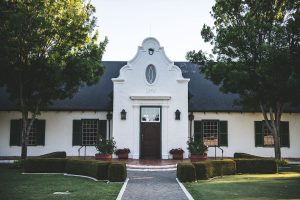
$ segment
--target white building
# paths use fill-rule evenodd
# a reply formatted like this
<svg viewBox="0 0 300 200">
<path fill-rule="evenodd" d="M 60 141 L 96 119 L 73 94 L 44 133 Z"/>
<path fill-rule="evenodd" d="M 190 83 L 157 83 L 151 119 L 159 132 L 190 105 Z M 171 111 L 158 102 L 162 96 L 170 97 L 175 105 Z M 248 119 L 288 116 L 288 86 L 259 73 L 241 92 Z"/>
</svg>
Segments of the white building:
<svg viewBox="0 0 300 200">
<path fill-rule="evenodd" d="M 71 99 L 54 102 L 47 111 L 42 111 L 30 134 L 28 152 L 29 157 L 56 151 L 66 151 L 68 156 L 77 156 L 80 148 L 82 156 L 86 147 L 86 154 L 90 156 L 96 154 L 95 144 L 99 135 L 106 138 L 114 137 L 118 148 L 129 148 L 131 152 L 128 157 L 136 159 L 143 158 L 158 158 L 167 159 L 172 158 L 168 151 L 173 148 L 183 148 L 185 152 L 184 156 L 188 158 L 187 146 L 186 142 L 191 135 L 198 140 L 202 139 L 210 146 L 208 156 L 215 156 L 214 145 L 220 146 L 224 151 L 224 157 L 232 157 L 235 152 L 243 152 L 263 156 L 273 156 L 275 151 L 272 147 L 273 139 L 268 130 L 264 127 L 262 114 L 258 112 L 248 112 L 233 103 L 238 96 L 231 94 L 224 94 L 219 91 L 218 87 L 208 80 L 204 79 L 203 75 L 199 73 L 199 66 L 185 62 L 173 62 L 167 58 L 163 48 L 155 38 L 146 38 L 138 49 L 137 53 L 133 59 L 127 62 L 102 62 L 105 66 L 105 71 L 99 82 L 92 86 L 82 87 L 78 93 Z M 3 87 L 0 91 L 0 157 L 19 156 L 21 151 L 20 142 L 21 114 L 15 110 L 13 103 L 9 101 Z M 299 108 L 287 108 L 283 114 L 281 128 L 282 156 L 289 158 L 300 158 L 300 112 Z M 217 156 L 221 156 L 221 151 L 217 149 Z M 113 114 L 111 120 L 109 113 Z"/>
</svg>

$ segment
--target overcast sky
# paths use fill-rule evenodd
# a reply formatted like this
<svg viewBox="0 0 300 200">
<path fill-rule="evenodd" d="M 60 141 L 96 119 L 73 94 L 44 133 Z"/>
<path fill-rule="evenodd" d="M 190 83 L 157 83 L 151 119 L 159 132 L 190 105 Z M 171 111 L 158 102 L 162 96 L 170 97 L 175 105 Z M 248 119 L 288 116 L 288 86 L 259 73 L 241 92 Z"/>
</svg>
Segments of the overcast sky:
<svg viewBox="0 0 300 200">
<path fill-rule="evenodd" d="M 210 53 L 211 46 L 203 42 L 200 31 L 204 23 L 209 25 L 213 25 L 213 20 L 209 13 L 215 0 L 92 0 L 92 4 L 96 7 L 96 16 L 98 20 L 98 27 L 101 40 L 107 35 L 109 42 L 103 57 L 103 61 L 127 61 L 132 59 L 137 51 L 137 47 L 141 45 L 144 38 L 151 36 L 157 38 L 162 46 L 164 47 L 167 55 L 172 61 L 185 61 L 186 52 L 190 50 L 197 50 L 201 49 Z"/>
</svg>

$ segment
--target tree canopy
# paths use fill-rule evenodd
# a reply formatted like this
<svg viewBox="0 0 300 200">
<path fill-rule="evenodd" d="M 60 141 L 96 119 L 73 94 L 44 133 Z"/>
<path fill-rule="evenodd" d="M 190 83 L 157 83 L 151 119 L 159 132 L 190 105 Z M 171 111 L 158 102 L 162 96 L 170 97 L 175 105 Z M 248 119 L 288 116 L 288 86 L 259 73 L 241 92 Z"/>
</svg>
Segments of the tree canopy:
<svg viewBox="0 0 300 200">
<path fill-rule="evenodd" d="M 295 0 L 275 0 L 267 1 L 245 0 L 217 0 L 212 9 L 211 15 L 214 19 L 214 26 L 210 26 L 204 25 L 201 31 L 201 35 L 205 42 L 210 42 L 213 46 L 213 55 L 209 56 L 202 51 L 191 51 L 187 53 L 187 59 L 192 62 L 197 63 L 202 65 L 201 71 L 205 76 L 216 84 L 220 86 L 221 91 L 226 92 L 238 93 L 241 97 L 236 101 L 245 107 L 255 110 L 260 109 L 263 113 L 266 124 L 274 136 L 275 154 L 278 159 L 280 156 L 280 148 L 277 146 L 279 142 L 279 127 L 282 111 L 286 105 L 299 104 L 300 98 L 300 2 Z"/>
<path fill-rule="evenodd" d="M 95 9 L 90 3 L 82 0 L 59 1 L 55 0 L 0 0 L 0 7 L 0 85 L 6 88 L 11 100 L 15 102 L 18 109 L 22 112 L 23 124 L 23 138 L 22 147 L 26 145 L 26 135 L 29 131 L 36 115 L 42 109 L 47 109 L 47 106 L 54 100 L 67 98 L 71 98 L 81 85 L 86 84 L 94 84 L 99 79 L 103 72 L 104 68 L 101 63 L 102 56 L 105 50 L 107 39 L 102 42 L 98 42 L 98 32 L 95 30 L 96 26 L 96 19 L 94 16 Z M 28 112 L 32 113 L 31 121 L 28 124 Z"/>
</svg>

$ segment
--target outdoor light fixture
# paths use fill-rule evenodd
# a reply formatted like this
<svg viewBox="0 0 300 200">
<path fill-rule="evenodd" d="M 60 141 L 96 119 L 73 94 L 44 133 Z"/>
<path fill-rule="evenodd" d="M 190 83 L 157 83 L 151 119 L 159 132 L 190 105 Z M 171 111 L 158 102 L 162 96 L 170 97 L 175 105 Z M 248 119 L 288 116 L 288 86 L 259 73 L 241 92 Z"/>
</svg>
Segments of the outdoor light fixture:
<svg viewBox="0 0 300 200">
<path fill-rule="evenodd" d="M 175 120 L 180 120 L 180 116 L 181 112 L 177 109 L 175 113 Z"/>
<path fill-rule="evenodd" d="M 107 120 L 111 120 L 112 118 L 112 113 L 110 112 L 108 112 L 106 116 L 107 118 Z"/>
<path fill-rule="evenodd" d="M 112 119 L 112 113 L 109 111 L 106 116 L 108 121 L 108 137 L 110 140 L 110 134 L 111 136 L 110 131 L 111 133 L 110 128 L 110 122 Z"/>
<path fill-rule="evenodd" d="M 190 121 L 193 121 L 194 120 L 194 116 L 193 113 L 190 113 L 188 117 Z"/>
<path fill-rule="evenodd" d="M 153 48 L 149 48 L 148 51 L 149 55 L 153 55 L 154 53 L 154 49 Z"/>
<path fill-rule="evenodd" d="M 126 120 L 126 111 L 123 109 L 121 112 L 121 120 Z"/>
</svg>

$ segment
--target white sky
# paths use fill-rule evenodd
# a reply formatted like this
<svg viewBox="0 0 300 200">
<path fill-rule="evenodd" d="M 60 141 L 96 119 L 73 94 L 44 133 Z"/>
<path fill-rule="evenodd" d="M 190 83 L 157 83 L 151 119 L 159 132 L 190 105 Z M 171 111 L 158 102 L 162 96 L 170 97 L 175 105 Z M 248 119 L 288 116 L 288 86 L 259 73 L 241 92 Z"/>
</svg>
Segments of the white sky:
<svg viewBox="0 0 300 200">
<path fill-rule="evenodd" d="M 101 40 L 107 35 L 109 42 L 103 57 L 103 61 L 127 61 L 132 59 L 137 51 L 137 47 L 141 45 L 144 38 L 151 36 L 157 38 L 162 46 L 164 47 L 167 55 L 172 61 L 185 61 L 186 52 L 190 50 L 197 50 L 201 49 L 210 53 L 211 46 L 203 41 L 200 34 L 201 29 L 204 23 L 209 25 L 213 25 L 213 20 L 209 13 L 215 0 L 92 0 L 92 4 L 96 7 L 96 16 L 98 20 L 98 27 Z"/>
</svg>

